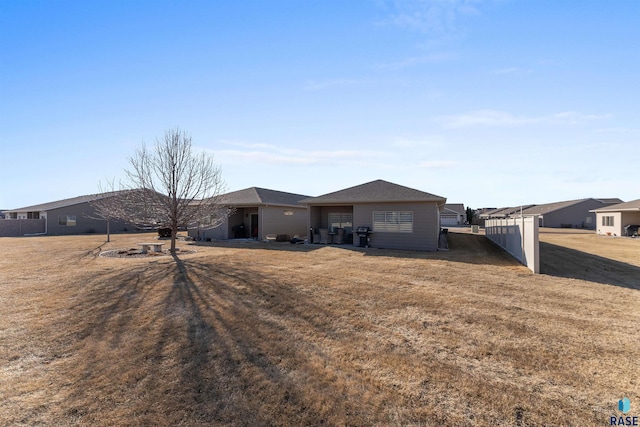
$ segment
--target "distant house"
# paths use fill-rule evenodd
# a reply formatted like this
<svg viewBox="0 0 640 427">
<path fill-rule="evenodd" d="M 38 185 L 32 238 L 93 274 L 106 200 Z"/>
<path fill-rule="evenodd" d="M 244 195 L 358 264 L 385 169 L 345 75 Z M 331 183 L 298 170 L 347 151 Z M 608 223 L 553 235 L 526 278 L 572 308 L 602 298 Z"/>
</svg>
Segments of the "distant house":
<svg viewBox="0 0 640 427">
<path fill-rule="evenodd" d="M 0 222 L 0 236 L 21 236 L 30 234 L 51 235 L 70 235 L 88 233 L 106 233 L 107 224 L 105 220 L 95 219 L 96 212 L 89 202 L 106 197 L 110 197 L 111 192 L 98 195 L 87 195 L 9 210 L 5 210 L 5 219 Z M 133 226 L 122 221 L 112 221 L 110 223 L 110 232 L 115 233 L 126 231 L 133 231 Z"/>
<path fill-rule="evenodd" d="M 381 180 L 370 182 L 312 198 L 305 199 L 300 202 L 308 207 L 308 228 L 314 242 L 350 244 L 356 246 L 366 243 L 369 247 L 382 248 L 434 251 L 438 249 L 440 229 L 440 217 L 446 202 L 446 198 L 422 191 Z M 367 240 L 361 240 L 357 232 L 359 227 L 367 227 L 371 233 Z"/>
<path fill-rule="evenodd" d="M 287 235 L 292 238 L 296 235 L 303 237 L 307 235 L 307 223 L 306 206 L 299 204 L 300 200 L 308 198 L 310 196 L 254 187 L 227 193 L 221 196 L 220 204 L 236 210 L 218 226 L 214 228 L 208 228 L 202 227 L 189 230 L 189 236 L 199 240 L 224 240 L 236 238 L 253 238 L 259 240 L 267 240 L 282 235 Z"/>
<path fill-rule="evenodd" d="M 588 198 L 583 199 L 536 205 L 523 211 L 523 215 L 539 215 L 539 226 L 543 227 L 558 228 L 570 228 L 595 229 L 596 217 L 594 213 L 590 212 L 591 210 L 611 205 L 615 203 L 621 203 L 620 199 L 600 199 Z"/>
<path fill-rule="evenodd" d="M 441 214 L 441 227 L 463 225 L 466 221 L 466 211 L 464 205 L 465 204 L 458 203 L 454 204 L 445 204 L 443 212 Z"/>
<path fill-rule="evenodd" d="M 627 225 L 640 225 L 640 199 L 624 203 L 620 203 L 594 209 L 592 211 L 596 216 L 596 230 L 597 234 L 604 235 L 621 236 L 625 235 L 625 231 L 624 227 Z"/>
<path fill-rule="evenodd" d="M 484 220 L 488 219 L 501 218 L 507 218 L 514 215 L 518 215 L 526 209 L 527 209 L 536 205 L 531 205 L 531 204 L 514 207 L 490 208 L 485 208 L 479 216 L 480 219 Z"/>
<path fill-rule="evenodd" d="M 539 215 L 539 227 L 595 229 L 595 214 L 590 210 L 608 206 L 622 201 L 619 199 L 586 198 L 582 199 L 535 205 L 525 205 L 517 207 L 500 208 L 484 212 L 480 216 L 481 219 L 497 218 L 505 218 L 522 215 L 527 216 Z"/>
</svg>

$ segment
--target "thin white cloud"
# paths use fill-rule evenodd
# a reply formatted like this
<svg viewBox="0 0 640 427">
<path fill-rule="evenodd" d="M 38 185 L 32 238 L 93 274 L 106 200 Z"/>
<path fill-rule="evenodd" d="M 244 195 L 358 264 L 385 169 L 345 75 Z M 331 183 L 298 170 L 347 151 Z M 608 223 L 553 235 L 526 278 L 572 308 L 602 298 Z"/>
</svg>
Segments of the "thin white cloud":
<svg viewBox="0 0 640 427">
<path fill-rule="evenodd" d="M 388 21 L 392 24 L 401 27 L 426 33 L 441 35 L 453 33 L 459 30 L 459 22 L 462 18 L 480 14 L 480 5 L 494 0 L 396 0 L 391 7 L 393 11 Z"/>
<path fill-rule="evenodd" d="M 454 128 L 476 126 L 514 126 L 535 123 L 540 119 L 532 117 L 515 116 L 508 112 L 493 110 L 478 110 L 456 115 L 442 116 L 436 119 L 445 127 L 450 128 Z"/>
<path fill-rule="evenodd" d="M 552 124 L 577 125 L 587 124 L 594 121 L 604 120 L 612 117 L 612 114 L 586 114 L 572 111 L 556 113 L 548 116 L 518 116 L 504 111 L 484 109 L 486 110 L 478 110 L 456 115 L 440 116 L 435 119 L 447 128 L 455 128 L 479 126 L 492 126 L 496 127 L 513 126 L 518 126 L 543 123 Z"/>
<path fill-rule="evenodd" d="M 613 114 L 602 114 L 598 115 L 594 114 L 585 114 L 573 111 L 567 111 L 554 114 L 551 120 L 552 122 L 564 124 L 585 124 L 593 121 L 597 121 L 611 118 Z"/>
<path fill-rule="evenodd" d="M 415 148 L 422 147 L 433 148 L 442 147 L 444 144 L 444 138 L 441 136 L 430 136 L 423 139 L 416 139 L 399 136 L 393 138 L 391 142 L 392 146 L 402 148 Z"/>
<path fill-rule="evenodd" d="M 407 58 L 399 61 L 380 64 L 375 67 L 379 70 L 396 70 L 418 65 L 429 63 L 439 63 L 453 61 L 459 59 L 459 54 L 452 52 L 439 52 L 437 53 L 432 53 L 427 55 L 416 57 Z"/>
<path fill-rule="evenodd" d="M 382 163 L 387 154 L 383 152 L 372 150 L 310 150 L 294 149 L 265 144 L 245 144 L 241 147 L 249 148 L 247 150 L 237 149 L 225 149 L 216 151 L 216 154 L 223 163 L 230 164 L 242 164 L 253 163 L 263 165 L 313 165 L 376 164 Z M 256 149 L 256 146 L 261 146 L 265 149 Z"/>
<path fill-rule="evenodd" d="M 607 127 L 609 128 L 605 128 L 597 129 L 596 132 L 601 133 L 610 133 L 627 134 L 631 134 L 640 133 L 640 128 L 615 127 Z"/>
</svg>

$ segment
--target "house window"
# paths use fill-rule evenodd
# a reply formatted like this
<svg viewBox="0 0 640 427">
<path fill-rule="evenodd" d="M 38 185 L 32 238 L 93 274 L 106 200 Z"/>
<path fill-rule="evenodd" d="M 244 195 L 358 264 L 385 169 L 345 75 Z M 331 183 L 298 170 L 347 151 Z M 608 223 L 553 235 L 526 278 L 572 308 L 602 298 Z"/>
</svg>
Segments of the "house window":
<svg viewBox="0 0 640 427">
<path fill-rule="evenodd" d="M 35 211 L 37 212 L 27 212 L 27 219 L 40 219 L 39 212 Z"/>
<path fill-rule="evenodd" d="M 605 226 L 614 226 L 614 217 L 612 216 L 603 216 L 602 219 L 602 225 Z"/>
<path fill-rule="evenodd" d="M 388 232 L 411 233 L 413 232 L 413 211 L 373 211 L 373 232 Z"/>
<path fill-rule="evenodd" d="M 329 213 L 328 218 L 328 226 L 329 230 L 334 231 L 335 229 L 342 228 L 347 230 L 347 233 L 352 230 L 352 219 L 353 215 L 350 213 Z"/>
<path fill-rule="evenodd" d="M 67 215 L 65 216 L 61 216 L 57 217 L 59 218 L 58 224 L 61 226 L 76 226 L 76 216 L 74 215 Z"/>
</svg>

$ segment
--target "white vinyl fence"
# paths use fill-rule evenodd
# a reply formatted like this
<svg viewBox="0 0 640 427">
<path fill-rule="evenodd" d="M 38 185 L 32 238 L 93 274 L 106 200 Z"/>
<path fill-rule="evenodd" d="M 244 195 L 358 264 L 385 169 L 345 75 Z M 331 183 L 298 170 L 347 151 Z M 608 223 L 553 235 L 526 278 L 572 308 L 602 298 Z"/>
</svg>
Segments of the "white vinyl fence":
<svg viewBox="0 0 640 427">
<path fill-rule="evenodd" d="M 485 233 L 488 238 L 505 250 L 520 262 L 535 273 L 539 273 L 539 228 L 538 216 L 528 216 L 526 217 L 521 217 L 501 219 L 490 219 L 485 221 Z"/>
</svg>

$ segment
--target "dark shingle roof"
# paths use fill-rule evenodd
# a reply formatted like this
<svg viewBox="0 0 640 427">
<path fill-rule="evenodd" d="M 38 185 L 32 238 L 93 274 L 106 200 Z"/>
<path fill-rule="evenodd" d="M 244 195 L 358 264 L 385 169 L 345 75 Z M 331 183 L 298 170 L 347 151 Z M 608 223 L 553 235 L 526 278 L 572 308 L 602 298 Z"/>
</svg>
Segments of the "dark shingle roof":
<svg viewBox="0 0 640 427">
<path fill-rule="evenodd" d="M 621 199 L 613 198 L 599 198 L 595 199 L 591 198 L 584 198 L 586 199 L 581 199 L 557 202 L 537 205 L 533 204 L 520 207 L 515 207 L 501 208 L 481 213 L 480 218 L 501 217 L 505 217 L 515 215 L 519 215 L 522 209 L 523 215 L 542 215 L 562 209 L 590 200 L 602 203 L 605 206 Z"/>
<path fill-rule="evenodd" d="M 612 202 L 620 199 L 606 198 L 608 199 L 600 199 L 586 198 L 584 199 L 573 200 L 567 201 L 557 202 L 532 206 L 532 207 L 527 209 L 522 213 L 532 215 L 544 215 L 544 214 L 556 211 L 581 203 L 589 201 L 598 202 L 605 206 L 609 205 L 617 202 Z"/>
<path fill-rule="evenodd" d="M 446 198 L 418 190 L 381 180 L 378 180 L 359 185 L 338 191 L 315 197 L 302 200 L 301 203 L 308 204 L 334 204 L 345 203 L 349 204 L 362 203 L 391 202 L 446 202 Z"/>
<path fill-rule="evenodd" d="M 119 192 L 110 192 L 99 194 L 87 195 L 81 196 L 35 205 L 4 211 L 7 212 L 24 212 L 47 211 L 60 208 L 88 202 L 101 199 L 112 195 Z"/>
<path fill-rule="evenodd" d="M 583 202 L 590 199 L 580 199 L 576 200 L 558 202 L 536 205 L 534 205 L 528 208 L 523 210 L 523 214 L 534 215 L 542 215 L 572 206 Z"/>
<path fill-rule="evenodd" d="M 309 196 L 267 189 L 255 187 L 244 189 L 224 194 L 220 198 L 220 203 L 225 205 L 238 206 L 273 205 L 293 206 L 297 206 L 300 200 L 310 197 Z"/>
<path fill-rule="evenodd" d="M 619 204 L 624 202 L 621 199 L 617 198 L 595 198 L 595 200 L 597 200 L 604 204 L 608 204 L 610 205 L 615 204 Z"/>
<path fill-rule="evenodd" d="M 621 203 L 604 207 L 592 210 L 591 212 L 604 212 L 627 211 L 633 211 L 640 210 L 640 199 L 635 200 L 624 203 Z"/>
</svg>

